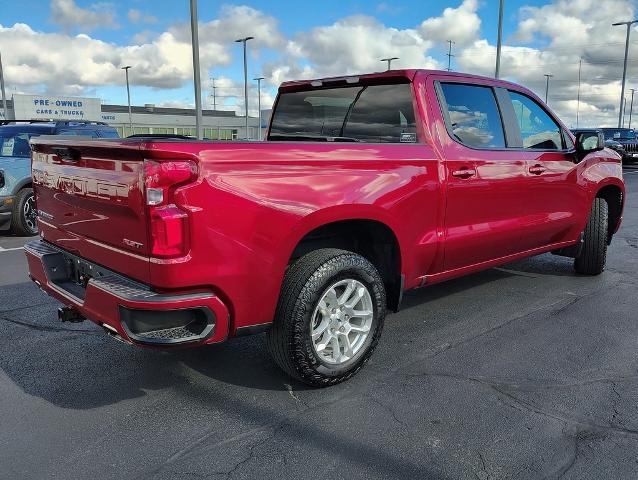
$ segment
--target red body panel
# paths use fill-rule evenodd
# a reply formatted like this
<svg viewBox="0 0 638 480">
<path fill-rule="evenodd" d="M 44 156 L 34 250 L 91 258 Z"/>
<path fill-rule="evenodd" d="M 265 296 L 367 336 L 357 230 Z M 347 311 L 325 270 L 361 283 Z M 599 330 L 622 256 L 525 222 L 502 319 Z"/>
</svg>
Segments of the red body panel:
<svg viewBox="0 0 638 480">
<path fill-rule="evenodd" d="M 230 316 L 229 335 L 241 327 L 271 323 L 283 276 L 295 246 L 310 231 L 328 223 L 352 219 L 367 219 L 385 224 L 394 234 L 400 249 L 400 267 L 407 289 L 467 273 L 528 255 L 574 244 L 585 226 L 593 198 L 601 187 L 614 184 L 624 192 L 620 159 L 609 151 L 597 152 L 578 164 L 564 154 L 523 151 L 477 151 L 458 144 L 447 134 L 432 81 L 452 74 L 422 71 L 388 73 L 413 78 L 419 144 L 263 142 L 115 142 L 91 143 L 91 163 L 67 166 L 49 149 L 49 145 L 69 145 L 69 141 L 51 140 L 35 149 L 33 169 L 40 175 L 52 176 L 65 169 L 80 178 L 88 173 L 86 166 L 113 163 L 114 169 L 97 169 L 97 177 L 109 187 L 103 198 L 89 201 L 79 191 L 35 180 L 38 208 L 54 217 L 54 221 L 41 216 L 40 226 L 45 240 L 163 292 L 206 290 L 222 301 Z M 142 159 L 181 159 L 196 160 L 199 171 L 197 181 L 175 190 L 175 203 L 189 213 L 189 252 L 185 257 L 159 260 L 147 254 L 147 218 L 137 177 Z M 90 314 L 117 327 L 97 293 Z M 464 76 L 470 81 L 527 91 L 510 83 Z M 451 173 L 462 168 L 471 168 L 477 173 L 470 179 L 454 178 Z M 47 288 L 40 277 L 37 259 L 29 258 L 31 274 Z M 283 90 L 303 87 L 307 81 L 282 85 Z M 541 164 L 545 170 L 541 175 L 530 173 L 530 168 Z M 141 243 L 142 247 L 133 247 L 123 239 Z M 126 185 L 126 190 L 113 189 L 112 185 Z M 59 220 L 60 216 L 75 219 L 70 222 Z M 79 150 L 90 146 L 76 143 Z"/>
</svg>

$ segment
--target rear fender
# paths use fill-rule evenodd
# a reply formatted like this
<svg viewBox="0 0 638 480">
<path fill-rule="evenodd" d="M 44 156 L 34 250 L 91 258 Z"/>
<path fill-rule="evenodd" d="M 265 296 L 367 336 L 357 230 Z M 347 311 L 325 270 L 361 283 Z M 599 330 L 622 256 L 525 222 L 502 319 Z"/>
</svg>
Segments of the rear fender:
<svg viewBox="0 0 638 480">
<path fill-rule="evenodd" d="M 297 246 L 306 235 L 316 229 L 325 225 L 337 222 L 352 220 L 365 220 L 376 221 L 385 225 L 394 233 L 398 243 L 402 259 L 404 255 L 405 244 L 400 235 L 400 229 L 386 211 L 369 205 L 340 205 L 326 208 L 316 211 L 308 215 L 301 219 L 287 238 L 285 248 L 282 249 L 278 262 L 281 268 L 280 271 L 285 270 L 293 252 Z"/>
</svg>

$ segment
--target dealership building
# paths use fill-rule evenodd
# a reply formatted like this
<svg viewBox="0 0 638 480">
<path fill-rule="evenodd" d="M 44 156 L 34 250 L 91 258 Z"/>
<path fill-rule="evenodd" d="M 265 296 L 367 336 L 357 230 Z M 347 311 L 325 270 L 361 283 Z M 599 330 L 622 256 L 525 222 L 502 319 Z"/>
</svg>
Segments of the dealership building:
<svg viewBox="0 0 638 480">
<path fill-rule="evenodd" d="M 128 106 L 104 104 L 97 98 L 63 97 L 62 96 L 13 94 L 12 99 L 7 100 L 7 119 L 26 120 L 69 120 L 105 122 L 115 127 L 122 137 L 134 134 L 162 134 L 195 135 L 195 110 L 184 108 L 158 107 L 152 104 L 131 107 L 132 130 L 130 126 Z M 232 140 L 244 138 L 257 139 L 259 134 L 259 120 L 253 117 L 248 117 L 248 132 L 246 132 L 245 116 L 236 116 L 235 111 L 203 110 L 203 134 L 205 138 L 211 139 Z M 268 123 L 268 114 L 262 116 L 262 130 Z"/>
</svg>

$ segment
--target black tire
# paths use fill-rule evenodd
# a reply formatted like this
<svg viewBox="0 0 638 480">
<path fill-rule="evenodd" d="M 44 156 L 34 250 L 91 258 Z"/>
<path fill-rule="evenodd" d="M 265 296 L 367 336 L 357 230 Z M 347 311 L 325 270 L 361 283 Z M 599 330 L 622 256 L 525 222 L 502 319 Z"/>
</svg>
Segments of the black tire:
<svg viewBox="0 0 638 480">
<path fill-rule="evenodd" d="M 15 235 L 22 236 L 34 236 L 38 234 L 35 209 L 34 194 L 32 188 L 26 188 L 19 191 L 14 200 L 11 222 L 11 230 Z"/>
<path fill-rule="evenodd" d="M 574 264 L 574 268 L 577 273 L 588 275 L 597 275 L 603 272 L 605 267 L 608 243 L 608 204 L 603 198 L 595 198 L 587 225 L 584 232 L 584 241 L 582 250 L 580 256 L 575 259 Z"/>
<path fill-rule="evenodd" d="M 286 272 L 284 279 L 272 329 L 267 334 L 267 347 L 278 366 L 291 376 L 311 386 L 321 387 L 333 385 L 348 379 L 357 373 L 369 359 L 377 344 L 382 331 L 386 312 L 386 297 L 383 281 L 377 270 L 368 260 L 354 253 L 336 249 L 320 249 L 309 253 L 297 260 Z M 311 331 L 314 312 L 326 290 L 335 283 L 346 279 L 353 279 L 363 284 L 367 289 L 372 301 L 373 313 L 372 323 L 367 337 L 356 354 L 340 365 L 325 363 L 315 350 L 312 340 Z"/>
</svg>

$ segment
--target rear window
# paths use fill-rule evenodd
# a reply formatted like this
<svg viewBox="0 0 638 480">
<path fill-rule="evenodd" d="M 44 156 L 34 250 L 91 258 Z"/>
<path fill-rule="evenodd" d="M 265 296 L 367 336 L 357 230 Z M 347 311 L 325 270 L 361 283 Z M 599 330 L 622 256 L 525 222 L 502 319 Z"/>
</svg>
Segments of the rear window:
<svg viewBox="0 0 638 480">
<path fill-rule="evenodd" d="M 330 141 L 355 141 L 371 143 L 387 143 L 416 142 L 416 126 L 412 98 L 411 85 L 407 84 L 357 86 L 298 92 L 283 93 L 280 96 L 272 119 L 269 140 L 285 140 L 297 138 L 305 140 Z"/>
<path fill-rule="evenodd" d="M 119 138 L 119 133 L 115 130 L 98 130 L 97 134 L 98 132 L 99 137 L 104 138 Z"/>
<path fill-rule="evenodd" d="M 30 157 L 31 152 L 29 142 L 29 140 L 32 135 L 27 133 L 11 134 L 4 134 L 0 133 L 0 157 Z"/>
</svg>

